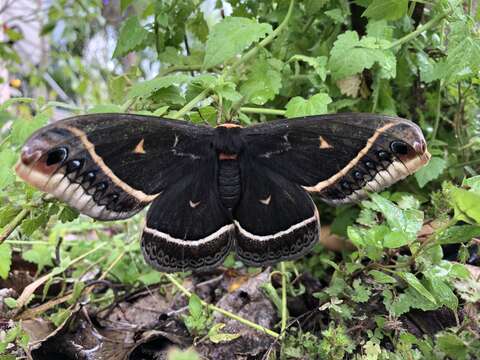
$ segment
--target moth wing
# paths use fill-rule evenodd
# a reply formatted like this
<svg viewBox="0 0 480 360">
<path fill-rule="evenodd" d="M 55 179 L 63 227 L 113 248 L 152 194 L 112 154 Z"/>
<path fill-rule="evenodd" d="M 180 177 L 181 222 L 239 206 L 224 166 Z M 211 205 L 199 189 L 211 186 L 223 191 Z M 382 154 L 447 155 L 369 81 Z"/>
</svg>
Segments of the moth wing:
<svg viewBox="0 0 480 360">
<path fill-rule="evenodd" d="M 318 242 L 320 229 L 318 212 L 309 194 L 298 185 L 290 181 L 284 177 L 259 164 L 246 153 L 241 161 L 242 185 L 242 197 L 234 213 L 236 229 L 236 246 L 237 256 L 246 264 L 256 266 L 272 264 L 282 260 L 289 260 L 298 258 L 307 253 Z"/>
<path fill-rule="evenodd" d="M 378 191 L 402 179 L 417 170 L 428 162 L 429 157 L 424 138 L 418 126 L 408 120 L 380 115 L 347 113 L 317 116 L 295 119 L 274 121 L 246 128 L 243 133 L 244 141 L 255 162 L 268 169 L 301 186 L 309 192 L 316 193 L 325 201 L 334 204 L 353 202 L 365 196 L 367 191 Z"/>
<path fill-rule="evenodd" d="M 214 157 L 209 145 L 213 129 L 194 125 L 184 122 L 163 119 L 156 117 L 114 113 L 116 114 L 94 114 L 74 117 L 56 122 L 41 129 L 32 135 L 23 147 L 21 157 L 16 167 L 17 174 L 24 180 L 41 190 L 52 194 L 84 214 L 97 219 L 110 220 L 127 218 L 138 212 L 179 180 L 187 170 L 200 161 Z"/>
<path fill-rule="evenodd" d="M 146 226 L 143 231 L 141 247 L 145 258 L 148 263 L 160 271 L 169 272 L 192 270 L 204 270 L 212 268 L 220 264 L 227 255 L 231 248 L 235 231 L 229 214 L 220 201 L 216 184 L 216 161 L 201 161 L 194 164 L 174 186 L 166 189 L 152 204 L 147 214 Z"/>
</svg>

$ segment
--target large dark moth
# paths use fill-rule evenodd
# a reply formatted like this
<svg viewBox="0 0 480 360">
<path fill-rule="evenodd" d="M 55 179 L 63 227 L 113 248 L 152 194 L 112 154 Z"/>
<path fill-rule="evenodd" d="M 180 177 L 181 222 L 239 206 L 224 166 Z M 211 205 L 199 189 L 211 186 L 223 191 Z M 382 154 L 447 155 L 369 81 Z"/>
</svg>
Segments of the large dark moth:
<svg viewBox="0 0 480 360">
<path fill-rule="evenodd" d="M 368 114 L 334 114 L 268 122 L 244 128 L 234 124 L 224 124 L 214 128 L 173 120 L 129 114 L 92 114 L 58 121 L 39 130 L 31 136 L 23 148 L 16 171 L 21 178 L 41 190 L 52 194 L 84 214 L 99 220 L 112 220 L 128 218 L 150 204 L 140 246 L 147 262 L 160 271 L 203 270 L 217 266 L 233 248 L 244 263 L 257 266 L 300 257 L 308 252 L 319 239 L 319 214 L 309 192 L 330 204 L 350 203 L 361 199 L 370 191 L 378 191 L 411 174 L 428 162 L 430 156 L 420 129 L 410 121 L 398 118 Z"/>
</svg>

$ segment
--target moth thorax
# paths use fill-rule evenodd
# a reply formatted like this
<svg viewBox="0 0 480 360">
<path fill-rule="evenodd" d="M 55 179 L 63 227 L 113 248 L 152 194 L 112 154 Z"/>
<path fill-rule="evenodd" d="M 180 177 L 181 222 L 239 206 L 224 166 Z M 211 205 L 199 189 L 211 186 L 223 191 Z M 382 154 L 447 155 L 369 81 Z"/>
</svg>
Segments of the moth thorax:
<svg viewBox="0 0 480 360">
<path fill-rule="evenodd" d="M 226 159 L 219 161 L 218 182 L 218 187 L 221 200 L 224 205 L 231 213 L 236 206 L 240 198 L 241 192 L 241 187 L 240 170 L 239 163 L 237 159 Z"/>
</svg>

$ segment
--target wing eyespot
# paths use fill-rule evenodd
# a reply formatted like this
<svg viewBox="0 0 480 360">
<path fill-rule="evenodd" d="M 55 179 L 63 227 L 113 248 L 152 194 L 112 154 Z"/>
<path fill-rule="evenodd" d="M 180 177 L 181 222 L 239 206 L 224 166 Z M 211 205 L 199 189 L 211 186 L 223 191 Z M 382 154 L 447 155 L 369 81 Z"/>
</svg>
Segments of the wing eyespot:
<svg viewBox="0 0 480 360">
<path fill-rule="evenodd" d="M 402 155 L 406 155 L 409 153 L 409 149 L 408 145 L 405 142 L 397 140 L 390 143 L 390 148 L 395 154 Z"/>
<path fill-rule="evenodd" d="M 66 165 L 66 174 L 70 174 L 76 172 L 78 172 L 82 167 L 84 163 L 84 160 L 80 159 L 76 159 L 69 161 Z"/>
<path fill-rule="evenodd" d="M 378 158 L 382 161 L 388 161 L 390 160 L 390 156 L 386 151 L 382 150 L 378 151 L 377 154 Z"/>
<path fill-rule="evenodd" d="M 359 180 L 363 180 L 364 176 L 364 174 L 363 173 L 359 171 L 355 171 L 353 174 L 355 178 L 355 179 Z"/>
<path fill-rule="evenodd" d="M 108 184 L 104 181 L 99 183 L 96 185 L 96 192 L 103 192 L 101 193 L 105 192 L 108 187 Z"/>
<path fill-rule="evenodd" d="M 47 156 L 46 163 L 47 167 L 58 163 L 62 163 L 67 159 L 68 155 L 68 149 L 65 147 L 61 147 L 50 151 Z"/>
<path fill-rule="evenodd" d="M 96 174 L 98 172 L 95 170 L 91 171 L 89 171 L 83 174 L 82 177 L 82 182 L 87 184 L 88 185 L 92 185 L 96 178 Z"/>
</svg>

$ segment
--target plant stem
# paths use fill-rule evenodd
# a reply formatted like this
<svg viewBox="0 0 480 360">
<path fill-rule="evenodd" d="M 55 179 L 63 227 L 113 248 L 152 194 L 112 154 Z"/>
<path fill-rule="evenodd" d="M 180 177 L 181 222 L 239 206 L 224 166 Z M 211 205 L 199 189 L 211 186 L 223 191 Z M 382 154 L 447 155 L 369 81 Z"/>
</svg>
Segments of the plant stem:
<svg viewBox="0 0 480 360">
<path fill-rule="evenodd" d="M 255 47 L 250 50 L 239 59 L 229 68 L 224 70 L 221 76 L 223 79 L 240 65 L 255 56 L 259 50 L 259 48 L 264 47 L 270 43 L 274 38 L 278 36 L 280 32 L 284 29 L 288 22 L 292 12 L 295 0 L 291 0 L 287 13 L 282 23 Z M 189 111 L 199 102 L 206 98 L 210 94 L 211 89 L 205 89 L 193 99 L 172 116 L 173 119 L 178 119 L 182 117 Z"/>
<path fill-rule="evenodd" d="M 28 215 L 30 213 L 30 209 L 26 208 L 28 209 L 22 209 L 15 217 L 11 222 L 6 225 L 0 234 L 0 244 L 2 244 L 11 234 L 21 223 Z"/>
<path fill-rule="evenodd" d="M 167 67 L 160 71 L 158 76 L 163 76 L 169 74 L 173 72 L 181 72 L 186 71 L 184 72 L 193 71 L 197 71 L 202 70 L 202 65 L 196 64 L 194 65 L 178 65 Z"/>
<path fill-rule="evenodd" d="M 406 43 L 415 38 L 425 31 L 429 30 L 435 26 L 445 18 L 449 13 L 448 10 L 437 15 L 429 21 L 423 25 L 418 27 L 416 30 L 399 39 L 394 42 L 389 46 L 385 49 L 392 49 L 396 47 L 400 46 Z"/>
<path fill-rule="evenodd" d="M 441 112 L 441 96 L 443 88 L 443 81 L 441 78 L 438 83 L 437 96 L 436 112 L 434 126 L 431 137 L 431 141 L 435 140 L 439 127 Z M 440 36 L 440 46 L 443 47 L 444 39 L 444 32 L 445 22 L 442 21 L 441 31 Z"/>
<path fill-rule="evenodd" d="M 281 306 L 281 336 L 285 337 L 285 332 L 286 330 L 288 317 L 287 300 L 287 278 L 285 266 L 285 262 L 281 261 L 280 265 L 282 276 L 282 296 L 281 301 L 282 299 Z"/>
<path fill-rule="evenodd" d="M 240 58 L 226 71 L 224 75 L 230 74 L 232 71 L 245 62 L 249 60 L 257 54 L 260 48 L 262 48 L 269 44 L 273 39 L 277 37 L 286 26 L 291 16 L 295 1 L 291 0 L 287 13 L 281 24 L 265 38 L 256 46 L 250 50 Z"/>
<path fill-rule="evenodd" d="M 195 107 L 197 103 L 206 98 L 209 93 L 210 93 L 211 89 L 207 88 L 208 89 L 205 89 L 201 92 L 199 94 L 183 107 L 172 116 L 170 118 L 174 119 L 178 119 L 182 117 L 194 107 Z"/>
<path fill-rule="evenodd" d="M 212 311 L 218 312 L 232 319 L 239 321 L 239 322 L 252 328 L 265 333 L 275 338 L 279 338 L 280 334 L 277 333 L 260 325 L 248 320 L 243 318 L 228 311 L 211 304 L 206 303 L 204 300 L 200 299 L 203 306 L 205 306 Z M 166 273 L 164 274 L 171 283 L 187 297 L 190 298 L 193 294 L 189 291 L 174 278 L 171 274 Z"/>
<path fill-rule="evenodd" d="M 240 110 L 241 112 L 246 113 L 266 114 L 269 115 L 278 115 L 282 116 L 285 114 L 285 110 L 266 108 L 261 108 L 245 107 L 241 107 Z"/>
</svg>

